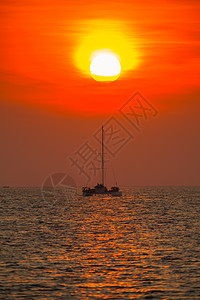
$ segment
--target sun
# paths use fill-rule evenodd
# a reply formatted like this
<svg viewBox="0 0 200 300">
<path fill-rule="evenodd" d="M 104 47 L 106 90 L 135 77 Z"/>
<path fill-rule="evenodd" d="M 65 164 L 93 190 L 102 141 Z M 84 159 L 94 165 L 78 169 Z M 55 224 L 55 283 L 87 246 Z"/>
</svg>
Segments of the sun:
<svg viewBox="0 0 200 300">
<path fill-rule="evenodd" d="M 119 76 L 121 71 L 121 67 L 118 56 L 110 51 L 106 50 L 100 50 L 93 52 L 90 59 L 91 61 L 90 68 L 91 76 L 97 81 L 112 81 L 116 80 Z"/>
<path fill-rule="evenodd" d="M 124 22 L 115 20 L 95 19 L 97 20 L 88 20 L 79 24 L 76 24 L 79 30 L 76 38 L 77 40 L 76 50 L 74 52 L 74 64 L 80 72 L 79 75 L 86 77 L 92 77 L 96 80 L 101 81 L 113 81 L 120 77 L 120 79 L 125 78 L 129 73 L 129 71 L 136 69 L 140 62 L 140 54 L 135 46 L 138 40 L 134 40 L 133 34 L 129 32 L 128 28 L 125 26 Z"/>
</svg>

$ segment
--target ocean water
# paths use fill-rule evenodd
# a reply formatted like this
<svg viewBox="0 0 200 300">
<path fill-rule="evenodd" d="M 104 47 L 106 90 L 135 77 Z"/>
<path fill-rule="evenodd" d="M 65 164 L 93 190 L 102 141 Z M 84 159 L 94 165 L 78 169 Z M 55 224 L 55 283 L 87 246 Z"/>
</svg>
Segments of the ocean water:
<svg viewBox="0 0 200 300">
<path fill-rule="evenodd" d="M 39 188 L 0 188 L 1 231 L 0 298 L 5 299 L 200 299 L 200 240 L 199 236 L 200 228 L 200 187 L 134 187 L 122 189 L 124 193 L 122 198 L 106 197 L 99 196 L 85 198 L 78 196 L 69 198 L 63 190 L 50 191 L 44 196 Z"/>
</svg>

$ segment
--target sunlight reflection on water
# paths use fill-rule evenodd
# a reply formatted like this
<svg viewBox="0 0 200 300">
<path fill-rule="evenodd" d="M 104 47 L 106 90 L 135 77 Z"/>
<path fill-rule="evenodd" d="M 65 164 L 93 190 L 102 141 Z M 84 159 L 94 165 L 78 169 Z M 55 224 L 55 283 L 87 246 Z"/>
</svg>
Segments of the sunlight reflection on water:
<svg viewBox="0 0 200 300">
<path fill-rule="evenodd" d="M 28 297 L 32 299 L 40 298 L 51 299 L 130 299 L 134 298 L 175 299 L 181 299 L 186 298 L 197 299 L 199 294 L 198 282 L 199 272 L 198 264 L 199 252 L 199 208 L 198 204 L 200 189 L 196 187 L 159 188 L 153 187 L 145 188 L 125 188 L 123 198 L 97 197 L 85 198 L 79 197 L 71 202 L 67 202 L 65 207 L 50 207 L 42 201 L 40 190 L 36 188 L 0 189 L 2 218 L 1 227 L 2 240 L 3 244 L 1 258 L 1 289 L 2 297 L 11 299 Z"/>
</svg>

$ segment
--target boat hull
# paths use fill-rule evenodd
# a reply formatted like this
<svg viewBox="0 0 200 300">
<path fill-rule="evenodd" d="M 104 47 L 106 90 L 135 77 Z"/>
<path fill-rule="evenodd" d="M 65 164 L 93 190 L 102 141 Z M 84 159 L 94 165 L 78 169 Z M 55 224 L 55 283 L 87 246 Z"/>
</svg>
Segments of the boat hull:
<svg viewBox="0 0 200 300">
<path fill-rule="evenodd" d="M 96 195 L 108 195 L 116 197 L 121 197 L 122 195 L 122 193 L 118 187 L 112 187 L 109 191 L 105 186 L 101 185 L 98 185 L 94 187 L 96 188 L 90 188 L 84 187 L 82 191 L 82 195 L 85 197 Z"/>
</svg>

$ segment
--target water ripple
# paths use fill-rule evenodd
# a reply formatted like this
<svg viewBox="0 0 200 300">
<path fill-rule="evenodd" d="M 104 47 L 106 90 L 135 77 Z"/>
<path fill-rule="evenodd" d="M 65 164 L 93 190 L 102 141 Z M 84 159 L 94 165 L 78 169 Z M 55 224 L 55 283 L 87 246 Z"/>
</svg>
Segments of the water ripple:
<svg viewBox="0 0 200 300">
<path fill-rule="evenodd" d="M 126 299 L 199 299 L 200 295 L 199 280 L 200 275 L 199 260 L 199 228 L 200 222 L 199 205 L 200 187 L 140 187 L 124 189 L 124 198 L 99 197 L 87 198 L 78 197 L 70 202 L 66 200 L 66 205 L 59 208 L 59 202 L 50 207 L 43 201 L 39 188 L 13 188 L 0 190 L 1 231 L 1 282 L 0 286 L 2 299 Z"/>
</svg>

